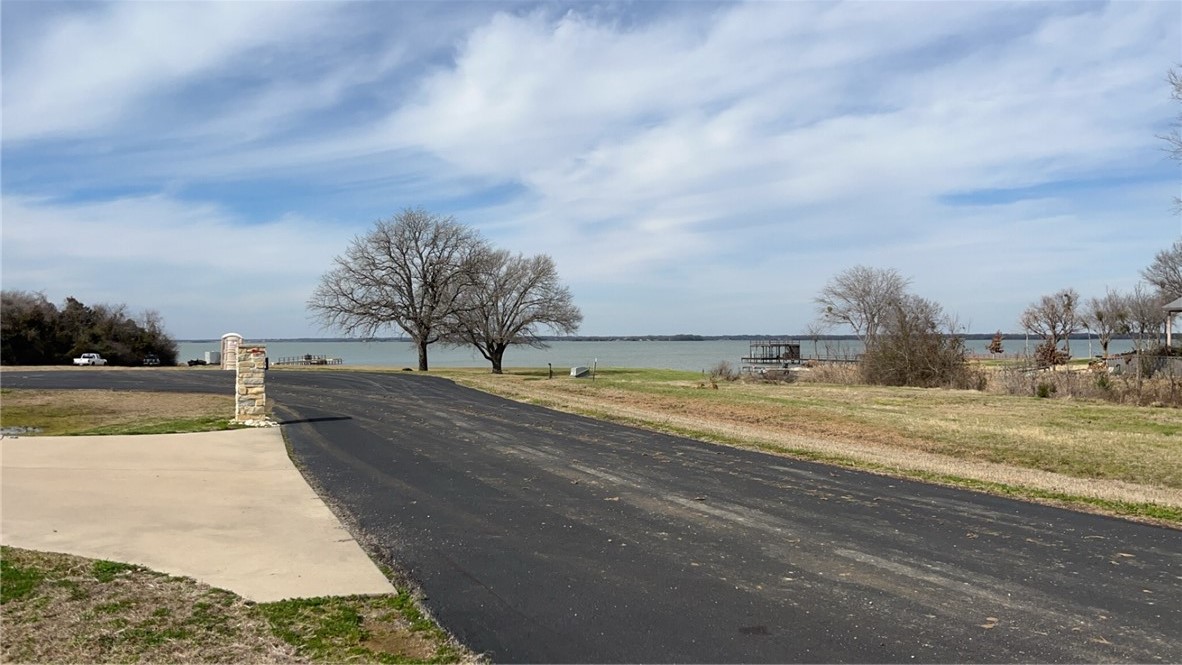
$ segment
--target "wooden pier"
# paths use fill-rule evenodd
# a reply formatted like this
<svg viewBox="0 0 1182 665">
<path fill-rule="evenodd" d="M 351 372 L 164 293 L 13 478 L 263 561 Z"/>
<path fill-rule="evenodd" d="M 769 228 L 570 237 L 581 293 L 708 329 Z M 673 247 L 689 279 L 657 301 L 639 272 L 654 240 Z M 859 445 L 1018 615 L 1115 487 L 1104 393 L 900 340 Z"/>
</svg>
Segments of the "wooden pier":
<svg viewBox="0 0 1182 665">
<path fill-rule="evenodd" d="M 316 355 L 306 354 L 302 356 L 281 357 L 270 363 L 275 366 L 292 366 L 327 365 L 340 365 L 344 363 L 343 359 L 339 358 L 333 358 L 322 355 Z"/>
</svg>

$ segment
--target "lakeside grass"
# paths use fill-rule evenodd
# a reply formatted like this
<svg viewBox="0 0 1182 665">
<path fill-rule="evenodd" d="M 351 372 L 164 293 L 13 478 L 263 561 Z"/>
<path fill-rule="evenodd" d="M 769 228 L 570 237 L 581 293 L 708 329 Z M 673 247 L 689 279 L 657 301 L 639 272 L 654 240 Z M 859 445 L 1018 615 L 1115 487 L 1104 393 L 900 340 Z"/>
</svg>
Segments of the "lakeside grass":
<svg viewBox="0 0 1182 665">
<path fill-rule="evenodd" d="M 0 647 L 3 662 L 259 662 L 296 663 L 449 663 L 478 661 L 423 615 L 410 593 L 287 600 L 256 604 L 228 591 L 203 585 L 189 578 L 170 576 L 135 565 L 3 546 L 0 550 L 0 606 L 5 620 Z"/>
<path fill-rule="evenodd" d="M 805 383 L 719 382 L 716 390 L 700 372 L 601 368 L 594 381 L 560 376 L 548 380 L 546 369 L 512 369 L 499 376 L 486 371 L 450 368 L 430 371 L 471 387 L 539 405 L 691 437 L 1024 498 L 1093 509 L 1108 513 L 1182 523 L 1182 411 L 1085 400 L 1049 400 L 971 391 Z"/>
</svg>

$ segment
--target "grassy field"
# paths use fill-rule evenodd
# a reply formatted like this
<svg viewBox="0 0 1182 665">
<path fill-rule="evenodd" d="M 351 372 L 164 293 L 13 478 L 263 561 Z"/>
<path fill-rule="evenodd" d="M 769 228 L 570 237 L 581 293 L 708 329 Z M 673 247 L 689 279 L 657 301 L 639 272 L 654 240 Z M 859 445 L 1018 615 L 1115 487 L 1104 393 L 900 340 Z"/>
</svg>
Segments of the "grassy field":
<svg viewBox="0 0 1182 665">
<path fill-rule="evenodd" d="M 454 643 L 422 613 L 409 594 L 303 599 L 254 604 L 224 590 L 122 563 L 3 547 L 0 553 L 0 599 L 4 628 L 0 642 L 1 662 L 77 663 L 92 662 L 131 662 L 422 663 L 476 662 L 476 658 Z"/>
<path fill-rule="evenodd" d="M 230 422 L 234 412 L 233 397 L 220 395 L 171 393 L 152 393 L 150 400 L 142 393 L 105 390 L 48 390 L 4 389 L 0 391 L 0 428 L 31 428 L 43 435 L 82 435 L 161 434 L 223 430 L 239 427 Z"/>
<path fill-rule="evenodd" d="M 432 370 L 471 387 L 536 404 L 733 445 L 756 448 L 884 472 L 1182 524 L 1182 412 L 1175 409 L 1151 408 L 1083 400 L 1050 400 L 967 391 L 795 383 L 711 382 L 699 373 L 658 370 L 602 369 L 594 381 L 561 376 L 548 380 L 546 370 L 518 370 L 495 376 L 483 370 Z"/>
</svg>

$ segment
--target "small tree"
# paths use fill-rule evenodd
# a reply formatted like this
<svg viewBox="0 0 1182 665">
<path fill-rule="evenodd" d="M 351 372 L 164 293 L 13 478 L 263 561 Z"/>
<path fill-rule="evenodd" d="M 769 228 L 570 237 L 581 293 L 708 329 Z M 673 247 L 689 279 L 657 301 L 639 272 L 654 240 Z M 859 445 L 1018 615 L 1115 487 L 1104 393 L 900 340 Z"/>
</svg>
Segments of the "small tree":
<svg viewBox="0 0 1182 665">
<path fill-rule="evenodd" d="M 823 320 L 832 325 L 848 325 L 861 340 L 867 348 L 873 344 L 882 327 L 884 318 L 905 296 L 909 281 L 893 269 L 873 268 L 859 265 L 841 272 L 826 284 L 814 301 Z"/>
<path fill-rule="evenodd" d="M 515 256 L 504 250 L 485 250 L 478 253 L 469 266 L 468 278 L 454 313 L 448 323 L 447 342 L 454 344 L 466 343 L 473 345 L 491 364 L 493 373 L 502 374 L 503 355 L 510 345 L 523 344 L 541 348 L 546 346 L 539 336 L 541 329 L 547 328 L 563 334 L 576 333 L 583 314 L 573 305 L 570 290 L 560 284 L 555 262 L 547 255 L 538 255 L 533 257 Z"/>
<path fill-rule="evenodd" d="M 449 217 L 441 217 L 419 209 L 405 209 L 389 220 L 378 221 L 370 233 L 353 239 L 345 254 L 334 259 L 335 267 L 325 274 L 306 305 L 324 327 L 339 329 L 348 335 L 371 337 L 385 327 L 397 327 L 410 336 L 418 350 L 418 370 L 428 371 L 427 346 L 441 339 L 447 321 L 454 316 L 461 290 L 470 271 L 469 261 L 483 248 L 483 242 L 476 232 Z"/>
<path fill-rule="evenodd" d="M 1086 303 L 1080 317 L 1084 327 L 1097 335 L 1102 348 L 1103 357 L 1107 358 L 1109 343 L 1114 335 L 1127 333 L 1129 329 L 1127 305 L 1127 297 L 1117 292 L 1108 289 L 1106 293 L 1102 298 L 1090 298 Z"/>
<path fill-rule="evenodd" d="M 828 332 L 830 325 L 823 319 L 819 319 L 808 324 L 805 329 L 805 335 L 813 342 L 814 350 L 813 358 L 819 358 L 819 350 L 818 346 L 820 338 Z"/>
<path fill-rule="evenodd" d="M 998 329 L 987 347 L 990 354 L 997 355 L 1004 353 L 1003 344 L 1003 335 L 1000 329 Z"/>
<path fill-rule="evenodd" d="M 1051 295 L 1044 295 L 1039 300 L 1027 307 L 1020 319 L 1020 323 L 1027 331 L 1043 337 L 1045 350 L 1036 353 L 1036 358 L 1053 361 L 1061 357 L 1070 358 L 1069 339 L 1070 335 L 1077 331 L 1080 324 L 1077 311 L 1079 296 L 1075 290 L 1068 288 Z M 1065 343 L 1064 357 L 1051 351 L 1059 348 L 1059 343 Z M 1057 361 L 1049 364 L 1062 364 Z"/>
<path fill-rule="evenodd" d="M 1146 350 L 1161 344 L 1167 316 L 1163 308 L 1163 297 L 1139 282 L 1130 293 L 1124 297 L 1129 332 L 1134 335 L 1135 345 L 1138 350 Z"/>
<path fill-rule="evenodd" d="M 0 362 L 5 365 L 24 364 L 39 365 L 58 363 L 57 329 L 59 314 L 56 307 L 41 293 L 4 290 L 0 296 Z"/>
</svg>

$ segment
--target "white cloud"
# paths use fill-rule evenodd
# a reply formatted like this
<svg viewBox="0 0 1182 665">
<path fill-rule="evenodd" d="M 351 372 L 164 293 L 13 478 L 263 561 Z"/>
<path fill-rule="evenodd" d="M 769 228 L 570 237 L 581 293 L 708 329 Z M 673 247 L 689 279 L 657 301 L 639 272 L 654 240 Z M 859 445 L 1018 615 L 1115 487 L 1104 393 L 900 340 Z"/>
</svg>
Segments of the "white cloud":
<svg viewBox="0 0 1182 665">
<path fill-rule="evenodd" d="M 100 133 L 128 116 L 142 116 L 145 110 L 141 105 L 184 80 L 228 64 L 259 46 L 281 40 L 297 39 L 315 29 L 329 3 L 213 2 L 148 3 L 144 2 L 116 2 L 91 11 L 71 13 L 46 26 L 35 47 L 5 61 L 4 139 L 10 141 Z"/>
<path fill-rule="evenodd" d="M 810 297 L 830 275 L 853 264 L 892 265 L 915 277 L 917 287 L 982 325 L 1008 327 L 1026 300 L 1066 285 L 1124 285 L 1177 230 L 1157 134 L 1175 112 L 1162 79 L 1182 43 L 1182 6 L 1165 3 L 756 3 L 641 7 L 611 5 L 461 6 L 393 3 L 114 4 L 47 22 L 40 45 L 5 51 L 5 282 L 82 285 L 111 283 L 122 266 L 164 264 L 150 249 L 198 234 L 263 234 L 276 245 L 258 276 L 297 329 L 310 283 L 353 231 L 406 205 L 423 204 L 458 213 L 513 250 L 551 253 L 588 307 L 586 332 L 753 332 L 799 328 L 811 315 Z M 99 268 L 85 255 L 47 271 L 31 257 L 56 236 L 107 228 L 125 238 Z M 207 280 L 184 298 L 197 302 L 236 265 L 227 258 L 175 254 L 188 280 Z M 282 197 L 309 188 L 325 195 L 314 203 L 324 215 L 283 215 L 301 206 Z M 1030 188 L 1027 197 L 997 197 L 1001 205 L 967 205 L 1006 188 Z M 267 213 L 248 213 L 256 182 Z M 45 143 L 60 147 L 50 158 L 39 155 Z M 79 192 L 94 203 L 64 204 Z M 148 195 L 103 194 L 131 187 Z M 486 198 L 480 188 L 511 192 Z"/>
</svg>

